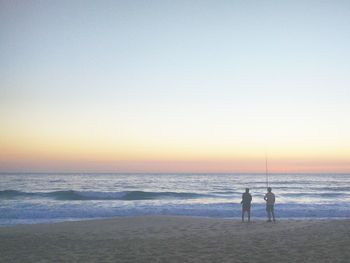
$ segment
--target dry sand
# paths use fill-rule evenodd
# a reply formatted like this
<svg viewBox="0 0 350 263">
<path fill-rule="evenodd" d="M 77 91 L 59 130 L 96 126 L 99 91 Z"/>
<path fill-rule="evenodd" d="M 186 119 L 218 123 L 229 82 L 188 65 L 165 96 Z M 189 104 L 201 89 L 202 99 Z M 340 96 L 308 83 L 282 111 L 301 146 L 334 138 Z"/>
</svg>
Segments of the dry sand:
<svg viewBox="0 0 350 263">
<path fill-rule="evenodd" d="M 256 221 L 249 224 L 234 220 L 163 216 L 130 217 L 101 220 L 48 224 L 26 225 L 0 228 L 0 262 L 7 262 L 221 262 L 333 262 L 350 262 L 350 220 L 318 221 L 280 221 L 275 224 L 262 221 Z"/>
</svg>

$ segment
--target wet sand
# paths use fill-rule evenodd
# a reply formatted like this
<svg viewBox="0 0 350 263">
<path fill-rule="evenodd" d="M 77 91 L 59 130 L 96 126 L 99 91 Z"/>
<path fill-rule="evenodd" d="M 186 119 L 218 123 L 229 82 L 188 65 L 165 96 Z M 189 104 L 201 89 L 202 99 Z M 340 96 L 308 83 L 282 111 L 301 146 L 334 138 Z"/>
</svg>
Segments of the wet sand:
<svg viewBox="0 0 350 263">
<path fill-rule="evenodd" d="M 0 262 L 221 262 L 349 262 L 350 254 L 350 220 L 286 220 L 275 223 L 268 223 L 264 221 L 254 221 L 248 224 L 236 220 L 187 217 L 163 216 L 143 216 L 139 217 L 129 217 L 99 220 L 31 225 L 20 225 L 0 228 Z"/>
</svg>

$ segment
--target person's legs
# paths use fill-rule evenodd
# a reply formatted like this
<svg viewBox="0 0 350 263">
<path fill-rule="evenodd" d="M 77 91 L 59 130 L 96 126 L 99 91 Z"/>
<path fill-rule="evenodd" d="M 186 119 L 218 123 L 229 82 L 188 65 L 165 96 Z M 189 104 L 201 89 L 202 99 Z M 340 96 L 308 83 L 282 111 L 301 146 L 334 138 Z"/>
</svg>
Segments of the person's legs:
<svg viewBox="0 0 350 263">
<path fill-rule="evenodd" d="M 250 207 L 247 211 L 248 215 L 248 222 L 250 222 Z"/>
<path fill-rule="evenodd" d="M 274 206 L 272 206 L 271 212 L 274 223 L 276 221 L 275 218 L 274 210 Z"/>
<path fill-rule="evenodd" d="M 243 207 L 242 208 L 242 222 L 244 222 L 244 215 L 245 211 Z"/>
<path fill-rule="evenodd" d="M 271 222 L 271 210 L 269 205 L 267 205 L 266 208 L 267 213 L 268 217 L 268 222 Z"/>
</svg>

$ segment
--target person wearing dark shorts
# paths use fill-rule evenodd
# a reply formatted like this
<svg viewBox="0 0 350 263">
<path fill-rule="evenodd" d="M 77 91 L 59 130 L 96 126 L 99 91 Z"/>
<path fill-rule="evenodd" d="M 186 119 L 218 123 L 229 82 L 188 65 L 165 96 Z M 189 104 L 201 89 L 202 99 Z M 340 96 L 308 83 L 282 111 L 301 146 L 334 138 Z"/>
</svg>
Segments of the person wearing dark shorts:
<svg viewBox="0 0 350 263">
<path fill-rule="evenodd" d="M 252 197 L 250 193 L 249 192 L 249 188 L 246 188 L 245 191 L 246 192 L 242 194 L 242 202 L 241 200 L 242 208 L 242 222 L 244 222 L 245 211 L 248 215 L 248 222 L 250 222 L 250 215 L 251 205 Z"/>
</svg>

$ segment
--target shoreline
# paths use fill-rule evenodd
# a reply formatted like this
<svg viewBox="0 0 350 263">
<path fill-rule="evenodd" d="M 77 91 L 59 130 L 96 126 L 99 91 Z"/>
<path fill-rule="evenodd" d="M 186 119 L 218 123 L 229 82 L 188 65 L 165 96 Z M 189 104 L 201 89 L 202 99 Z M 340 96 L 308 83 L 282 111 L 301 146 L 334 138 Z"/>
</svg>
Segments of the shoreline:
<svg viewBox="0 0 350 263">
<path fill-rule="evenodd" d="M 233 262 L 344 262 L 350 257 L 348 247 L 350 240 L 350 219 L 333 219 L 319 220 L 315 219 L 299 220 L 279 220 L 275 223 L 268 223 L 263 220 L 254 220 L 250 223 L 243 223 L 239 220 L 227 218 L 211 218 L 180 216 L 131 216 L 104 219 L 34 224 L 16 225 L 0 227 L 0 252 L 3 262 L 23 262 L 58 261 L 69 262 L 73 261 L 86 262 Z"/>
<path fill-rule="evenodd" d="M 10 228 L 20 226 L 46 225 L 53 224 L 57 224 L 73 222 L 100 221 L 102 222 L 108 220 L 116 220 L 124 218 L 134 218 L 163 217 L 186 218 L 198 219 L 221 220 L 229 220 L 235 222 L 241 222 L 241 217 L 213 217 L 207 216 L 185 215 L 127 215 L 123 216 L 107 217 L 85 218 L 60 219 L 50 220 L 44 220 L 37 222 L 16 223 L 4 224 L 0 224 L 0 229 L 5 228 Z M 280 222 L 291 221 L 291 222 L 298 221 L 302 222 L 303 221 L 316 221 L 314 222 L 323 221 L 350 221 L 350 218 L 344 217 L 317 217 L 319 218 L 313 217 L 297 217 L 293 218 L 276 218 L 276 222 Z M 259 217 L 255 218 L 251 218 L 251 223 L 258 222 L 266 222 L 268 218 Z M 247 216 L 245 216 L 245 224 L 247 221 Z"/>
</svg>

